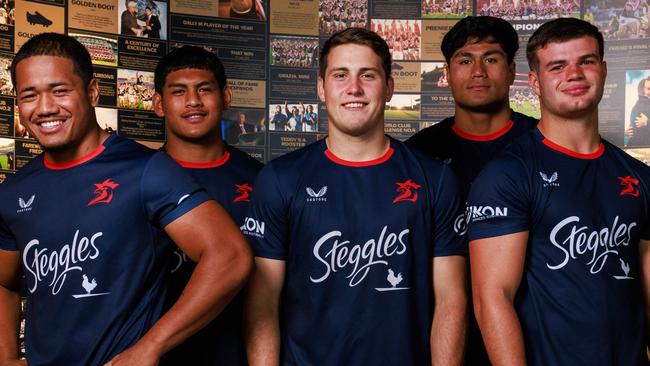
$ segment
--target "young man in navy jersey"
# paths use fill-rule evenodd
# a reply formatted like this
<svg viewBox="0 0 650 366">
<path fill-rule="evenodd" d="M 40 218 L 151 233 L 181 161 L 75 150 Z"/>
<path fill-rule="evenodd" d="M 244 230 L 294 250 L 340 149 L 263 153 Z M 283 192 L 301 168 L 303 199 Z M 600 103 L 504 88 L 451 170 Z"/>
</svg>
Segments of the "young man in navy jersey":
<svg viewBox="0 0 650 366">
<path fill-rule="evenodd" d="M 471 184 L 485 164 L 503 150 L 512 140 L 535 127 L 537 120 L 512 111 L 509 105 L 509 87 L 513 83 L 515 72 L 514 58 L 519 46 L 517 33 L 506 20 L 489 16 L 469 16 L 461 20 L 444 36 L 441 47 L 445 59 L 449 85 L 455 102 L 455 115 L 421 131 L 410 138 L 407 143 L 434 157 L 448 162 L 458 178 L 462 202 L 466 200 Z M 465 361 L 466 365 L 490 365 L 475 318 L 470 316 Z M 462 214 L 456 218 L 454 227 L 460 235 L 466 235 L 466 216 Z"/>
<path fill-rule="evenodd" d="M 459 208 L 455 178 L 447 166 L 415 152 L 384 134 L 384 106 L 391 98 L 394 84 L 390 74 L 390 54 L 386 42 L 373 32 L 359 28 L 350 28 L 331 36 L 322 49 L 318 93 L 328 112 L 329 133 L 326 138 L 268 163 L 257 178 L 250 214 L 244 223 L 244 233 L 250 238 L 256 257 L 257 269 L 249 285 L 245 327 L 250 365 L 410 365 L 431 364 L 458 365 L 462 357 L 466 315 L 465 262 L 466 244 L 454 233 L 452 225 Z"/>
<path fill-rule="evenodd" d="M 249 206 L 254 180 L 262 164 L 245 153 L 224 143 L 221 137 L 221 117 L 231 100 L 231 91 L 228 87 L 224 67 L 216 55 L 199 47 L 185 46 L 173 50 L 159 61 L 155 71 L 155 94 L 153 100 L 154 109 L 157 115 L 165 118 L 166 138 L 165 150 L 177 162 L 219 203 L 223 206 L 237 224 L 242 225 Z M 171 365 L 246 365 L 242 330 L 242 294 L 238 295 L 215 320 L 165 357 L 165 362 Z M 171 277 L 171 287 L 168 295 L 169 303 L 173 304 L 181 295 L 195 266 L 178 247 L 174 253 Z"/>
<path fill-rule="evenodd" d="M 505 153 L 488 164 L 476 179 L 468 199 L 470 252 L 474 308 L 491 359 L 495 365 L 635 365 L 648 364 L 646 353 L 646 306 L 644 300 L 650 278 L 650 256 L 649 197 L 650 169 L 600 137 L 598 131 L 598 104 L 602 97 L 607 70 L 603 57 L 603 37 L 596 27 L 584 21 L 571 18 L 561 18 L 542 25 L 529 40 L 527 54 L 530 67 L 529 81 L 541 104 L 541 117 L 538 128 L 524 135 L 506 149 Z"/>
<path fill-rule="evenodd" d="M 127 139 L 105 133 L 97 123 L 94 111 L 99 95 L 98 82 L 92 78 L 91 56 L 79 42 L 65 35 L 46 33 L 35 36 L 21 47 L 11 66 L 21 121 L 42 146 L 44 152 L 7 180 L 0 188 L 0 196 L 6 204 L 0 210 L 0 364 L 20 365 L 26 362 L 17 360 L 17 336 L 19 307 L 18 282 L 24 272 L 27 298 L 25 340 L 28 365 L 156 365 L 163 354 L 209 322 L 241 286 L 251 268 L 251 257 L 244 238 L 222 208 L 214 201 L 168 157 Z M 198 264 L 180 300 L 163 315 L 165 279 L 172 247 L 169 236 Z"/>
</svg>

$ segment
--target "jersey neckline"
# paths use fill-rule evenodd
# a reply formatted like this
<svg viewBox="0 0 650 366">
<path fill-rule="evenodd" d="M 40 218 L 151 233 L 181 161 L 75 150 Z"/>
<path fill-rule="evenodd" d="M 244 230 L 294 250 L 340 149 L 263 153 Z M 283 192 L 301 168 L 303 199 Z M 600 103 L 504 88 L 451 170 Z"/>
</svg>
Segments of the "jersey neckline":
<svg viewBox="0 0 650 366">
<path fill-rule="evenodd" d="M 391 145 L 389 148 L 383 155 L 375 159 L 366 161 L 359 161 L 361 162 L 354 161 L 350 161 L 342 159 L 333 154 L 327 147 L 323 138 L 323 144 L 325 147 L 324 153 L 328 159 L 337 164 L 350 167 L 366 167 L 381 164 L 389 160 L 394 153 L 394 149 Z"/>
<path fill-rule="evenodd" d="M 542 136 L 542 143 L 551 149 L 566 155 L 576 158 L 586 160 L 592 160 L 598 158 L 604 154 L 605 147 L 601 140 L 598 148 L 595 152 L 587 154 L 579 153 L 559 145 L 544 137 L 538 129 L 538 133 Z"/>
<path fill-rule="evenodd" d="M 102 144 L 97 147 L 84 156 L 69 162 L 63 163 L 56 163 L 49 161 L 45 155 L 43 155 L 43 163 L 46 168 L 53 170 L 63 170 L 67 169 L 72 168 L 85 163 L 93 159 L 101 154 L 106 148 L 106 144 L 111 140 L 114 135 L 110 134 L 105 140 Z"/>
<path fill-rule="evenodd" d="M 230 157 L 230 153 L 226 150 L 224 154 L 219 158 L 215 160 L 207 162 L 190 162 L 174 159 L 179 165 L 185 168 L 204 169 L 209 168 L 213 168 L 218 167 L 224 165 L 228 161 Z"/>
<path fill-rule="evenodd" d="M 474 135 L 466 132 L 460 129 L 454 121 L 451 127 L 453 132 L 458 136 L 464 139 L 473 141 L 482 142 L 486 142 L 495 140 L 507 133 L 514 126 L 514 122 L 510 118 L 505 126 L 499 130 L 491 134 L 487 135 Z"/>
</svg>

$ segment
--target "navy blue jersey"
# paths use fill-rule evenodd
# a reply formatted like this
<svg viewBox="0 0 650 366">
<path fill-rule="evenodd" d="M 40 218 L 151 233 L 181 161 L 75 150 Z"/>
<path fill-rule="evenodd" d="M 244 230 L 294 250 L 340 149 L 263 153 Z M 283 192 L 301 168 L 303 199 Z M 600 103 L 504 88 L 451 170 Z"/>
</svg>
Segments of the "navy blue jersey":
<svg viewBox="0 0 650 366">
<path fill-rule="evenodd" d="M 528 363 L 532 365 L 633 365 L 648 364 L 645 352 L 645 323 L 638 244 L 640 239 L 650 239 L 649 217 L 650 169 L 605 140 L 595 154 L 583 155 L 569 151 L 545 139 L 536 128 L 508 147 L 505 154 L 489 163 L 476 180 L 469 197 L 468 210 L 470 216 L 469 241 L 529 230 L 524 272 L 514 303 L 524 334 Z"/>
<path fill-rule="evenodd" d="M 459 182 L 461 198 L 466 199 L 472 182 L 486 164 L 499 153 L 514 139 L 532 129 L 537 125 L 538 120 L 516 112 L 512 112 L 511 120 L 499 131 L 487 136 L 477 136 L 469 134 L 459 129 L 454 122 L 454 117 L 450 117 L 417 133 L 407 140 L 407 144 L 416 148 L 435 158 L 448 161 Z"/>
<path fill-rule="evenodd" d="M 507 146 L 511 141 L 534 128 L 537 124 L 538 120 L 516 112 L 512 112 L 511 119 L 501 130 L 487 136 L 479 136 L 471 135 L 459 129 L 454 122 L 454 117 L 449 117 L 438 123 L 419 132 L 407 140 L 407 144 L 416 148 L 435 158 L 448 161 L 458 180 L 462 203 L 466 200 L 471 184 L 484 166 Z M 474 366 L 490 364 L 475 317 L 471 316 L 468 328 L 465 363 Z M 466 232 L 466 220 L 463 213 L 455 221 L 455 229 L 463 236 Z M 470 306 L 470 313 L 473 313 Z"/>
<path fill-rule="evenodd" d="M 27 359 L 30 365 L 101 365 L 139 340 L 162 314 L 165 291 L 164 281 L 172 244 L 162 228 L 209 198 L 207 194 L 168 157 L 122 137 L 111 134 L 102 145 L 85 158 L 66 165 L 53 165 L 40 155 L 0 186 L 0 198 L 4 203 L 0 208 L 0 250 L 20 250 L 25 279 L 27 302 L 25 336 Z"/>
<path fill-rule="evenodd" d="M 449 167 L 412 151 L 401 142 L 391 139 L 389 151 L 379 159 L 362 163 L 347 162 L 334 156 L 322 140 L 272 161 L 260 173 L 256 182 L 251 212 L 244 225 L 244 232 L 250 239 L 256 256 L 287 261 L 281 304 L 281 357 L 283 365 L 413 365 L 430 364 L 430 333 L 433 305 L 431 260 L 435 256 L 464 255 L 467 251 L 466 244 L 455 234 L 452 225 L 458 210 L 457 184 Z"/>
<path fill-rule="evenodd" d="M 166 355 L 165 363 L 171 365 L 222 365 L 226 366 L 245 365 L 246 359 L 242 329 L 243 294 L 239 293 L 213 322 Z M 178 162 L 216 201 L 220 203 L 238 225 L 242 225 L 250 204 L 250 195 L 253 190 L 253 184 L 258 171 L 262 168 L 262 164 L 243 152 L 231 146 L 227 146 L 227 151 L 221 158 L 213 162 L 201 163 Z M 195 266 L 180 249 L 175 248 L 168 297 L 168 306 L 173 305 L 180 296 L 190 278 Z"/>
</svg>

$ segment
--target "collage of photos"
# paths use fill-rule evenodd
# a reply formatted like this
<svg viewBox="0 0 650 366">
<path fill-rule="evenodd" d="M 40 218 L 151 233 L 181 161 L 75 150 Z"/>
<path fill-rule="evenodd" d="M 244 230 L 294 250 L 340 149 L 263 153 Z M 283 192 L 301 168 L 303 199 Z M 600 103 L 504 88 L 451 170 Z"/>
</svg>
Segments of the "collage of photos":
<svg viewBox="0 0 650 366">
<path fill-rule="evenodd" d="M 15 0 L 2 0 L 0 3 L 0 25 L 15 25 Z"/>
<path fill-rule="evenodd" d="M 305 103 L 301 102 L 295 103 L 290 103 L 286 102 L 283 104 L 269 104 L 269 131 L 297 132 L 317 132 L 319 120 L 318 109 L 318 104 L 314 103 Z"/>
<path fill-rule="evenodd" d="M 123 108 L 153 111 L 153 107 L 152 100 L 155 93 L 154 84 L 154 76 L 153 72 L 138 71 L 123 69 L 118 69 L 117 75 L 118 79 L 117 86 L 117 108 Z"/>
<path fill-rule="evenodd" d="M 15 140 L 8 138 L 0 138 L 0 170 L 15 170 Z"/>
<path fill-rule="evenodd" d="M 13 56 L 10 55 L 0 54 L 0 94 L 5 95 L 13 95 L 14 91 L 13 90 L 13 86 L 11 78 L 10 70 L 10 66 L 13 60 Z"/>
<path fill-rule="evenodd" d="M 421 95 L 417 94 L 394 94 L 389 102 L 386 103 L 384 114 L 386 120 L 420 120 Z"/>
<path fill-rule="evenodd" d="M 446 89 L 449 87 L 448 80 L 447 70 L 444 62 L 422 62 L 421 65 L 421 86 L 422 90 L 431 91 L 438 89 Z"/>
<path fill-rule="evenodd" d="M 69 33 L 69 35 L 73 37 L 83 44 L 90 54 L 93 65 L 116 67 L 118 66 L 118 50 L 117 39 L 114 37 L 110 37 L 87 34 Z"/>
</svg>

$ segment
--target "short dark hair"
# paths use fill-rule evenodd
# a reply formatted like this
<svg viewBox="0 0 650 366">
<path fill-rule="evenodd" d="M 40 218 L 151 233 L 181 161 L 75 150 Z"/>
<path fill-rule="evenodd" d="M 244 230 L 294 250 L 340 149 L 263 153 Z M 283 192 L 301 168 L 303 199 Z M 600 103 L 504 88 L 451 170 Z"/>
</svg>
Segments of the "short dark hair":
<svg viewBox="0 0 650 366">
<path fill-rule="evenodd" d="M 369 47 L 381 58 L 384 71 L 387 81 L 391 75 L 391 58 L 390 49 L 385 40 L 376 33 L 364 28 L 351 27 L 333 34 L 325 43 L 320 53 L 320 76 L 324 78 L 328 62 L 327 58 L 332 48 L 342 45 L 349 44 L 355 44 Z"/>
<path fill-rule="evenodd" d="M 217 55 L 200 47 L 194 46 L 182 46 L 182 47 L 174 49 L 162 58 L 158 63 L 155 69 L 155 74 L 154 84 L 156 92 L 162 95 L 166 77 L 172 72 L 183 69 L 199 69 L 208 71 L 212 73 L 219 86 L 223 90 L 227 85 L 227 77 L 222 63 Z"/>
<path fill-rule="evenodd" d="M 539 60 L 536 52 L 550 43 L 557 42 L 564 42 L 578 38 L 585 37 L 593 37 L 598 43 L 600 60 L 602 61 L 604 57 L 604 40 L 602 34 L 597 27 L 586 21 L 574 18 L 559 18 L 543 24 L 536 30 L 530 38 L 527 45 L 526 54 L 531 71 L 538 71 L 539 67 Z"/>
<path fill-rule="evenodd" d="M 16 86 L 16 67 L 19 62 L 30 57 L 37 56 L 54 56 L 67 58 L 72 63 L 74 72 L 79 76 L 87 87 L 93 78 L 93 70 L 91 56 L 85 47 L 78 41 L 74 38 L 67 35 L 56 33 L 42 33 L 33 37 L 29 40 L 19 49 L 12 62 L 10 68 L 11 76 L 13 85 Z"/>
<path fill-rule="evenodd" d="M 445 35 L 442 40 L 441 49 L 447 63 L 449 64 L 454 53 L 469 42 L 477 43 L 483 41 L 499 44 L 506 54 L 507 58 L 508 64 L 512 64 L 516 53 L 519 48 L 519 41 L 517 33 L 510 23 L 500 18 L 489 16 L 469 16 L 462 19 L 453 26 Z"/>
</svg>

